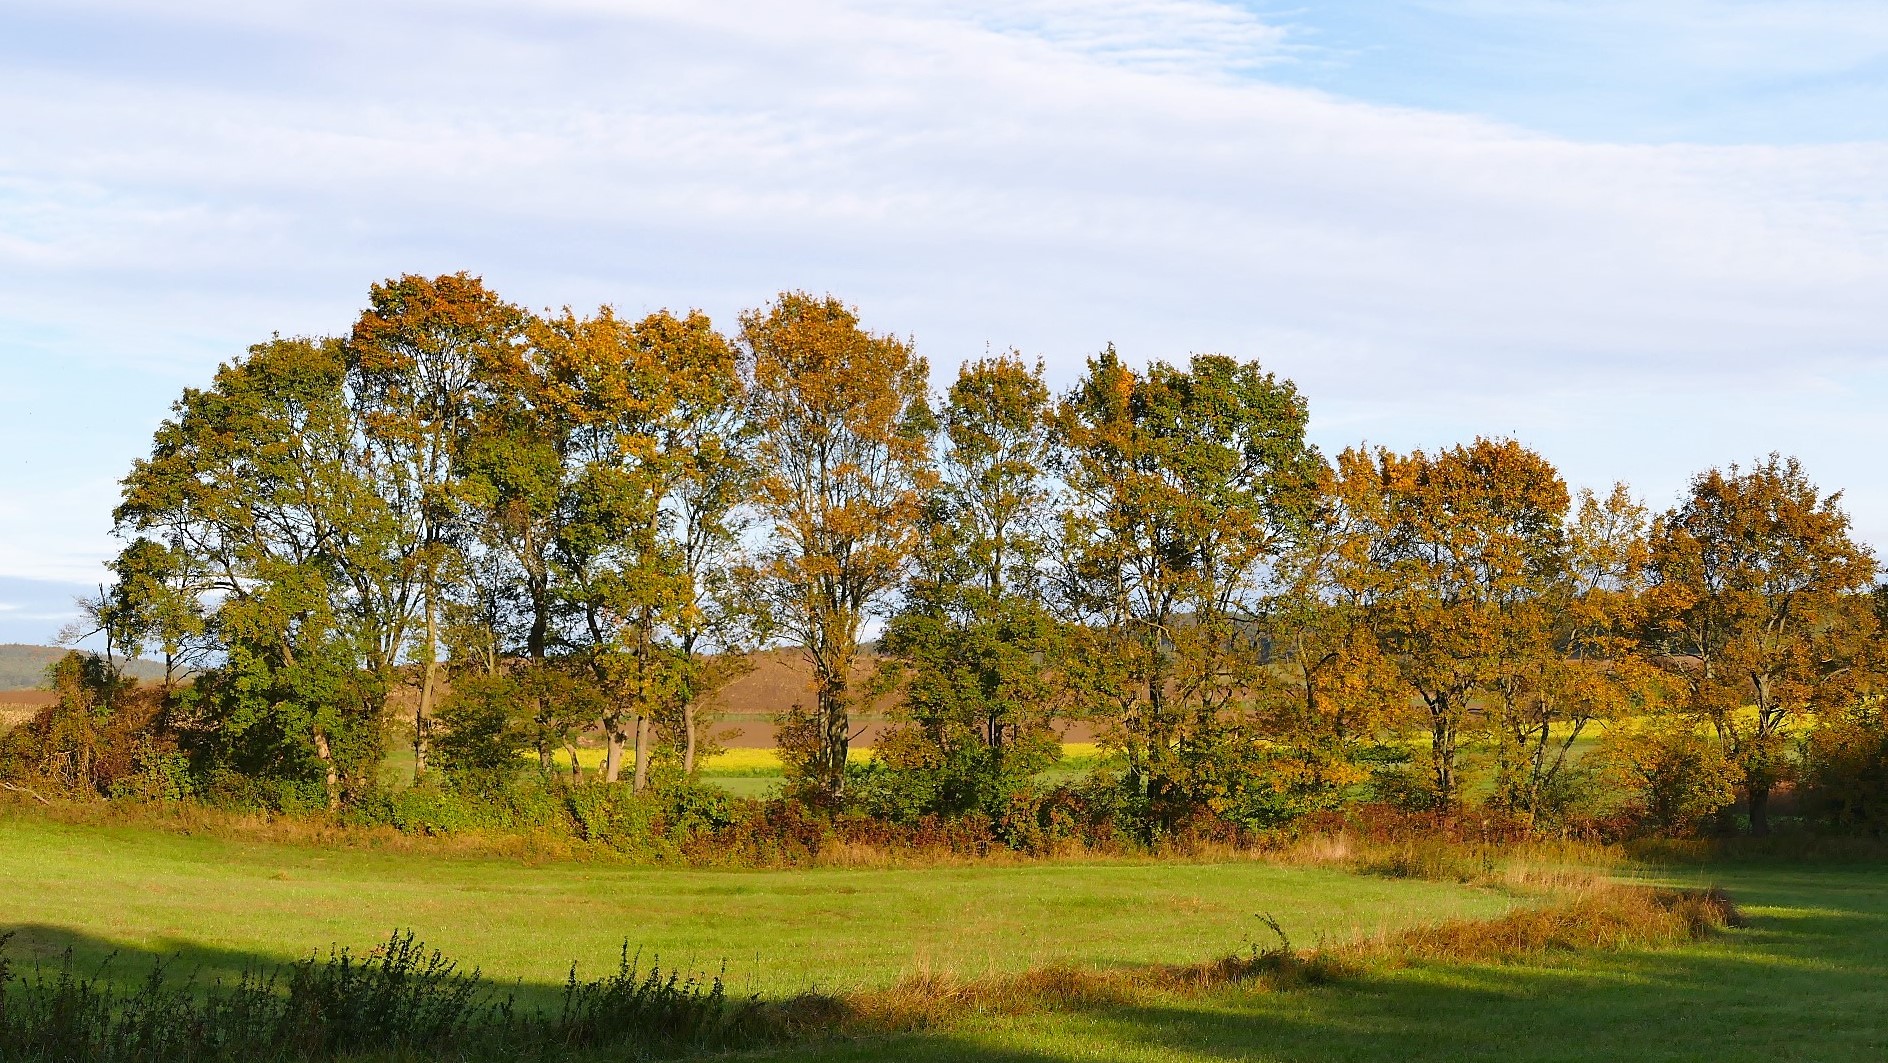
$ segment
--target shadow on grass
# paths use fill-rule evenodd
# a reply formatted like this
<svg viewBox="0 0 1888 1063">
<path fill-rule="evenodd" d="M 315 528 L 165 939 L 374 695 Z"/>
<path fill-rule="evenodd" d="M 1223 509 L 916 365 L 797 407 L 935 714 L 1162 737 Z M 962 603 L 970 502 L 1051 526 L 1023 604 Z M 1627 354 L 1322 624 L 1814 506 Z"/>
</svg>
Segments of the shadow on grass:
<svg viewBox="0 0 1888 1063">
<path fill-rule="evenodd" d="M 1751 925 L 1711 940 L 1673 949 L 1563 954 L 1524 964 L 1458 966 L 1428 965 L 1376 972 L 1343 986 L 1278 994 L 1226 989 L 1198 996 L 1152 995 L 1131 1003 L 1058 1012 L 972 1017 L 945 1029 L 881 1039 L 817 1042 L 757 1051 L 754 1057 L 778 1060 L 954 1060 L 969 1063 L 1049 1063 L 1075 1059 L 1360 1061 L 1777 1060 L 1880 1060 L 1888 1057 L 1888 866 L 1788 867 L 1765 865 L 1713 869 L 1712 876 L 1742 904 Z M 173 979 L 194 975 L 199 984 L 235 982 L 244 972 L 275 967 L 285 959 L 171 940 L 151 949 L 129 949 L 59 928 L 24 926 L 11 949 L 17 968 L 32 957 L 54 961 L 68 947 L 88 971 L 115 950 L 104 979 L 117 988 L 140 984 L 158 957 L 168 955 Z M 527 984 L 519 987 L 520 1003 L 552 1003 L 561 987 Z M 605 1053 L 570 1053 L 570 1059 L 622 1058 Z M 587 967 L 606 957 L 579 957 Z"/>
<path fill-rule="evenodd" d="M 177 983 L 194 977 L 199 984 L 234 983 L 246 972 L 269 970 L 307 957 L 307 952 L 294 956 L 271 956 L 246 951 L 226 949 L 179 938 L 162 939 L 153 947 L 131 946 L 67 928 L 37 924 L 0 925 L 0 935 L 11 935 L 6 952 L 16 976 L 35 970 L 57 968 L 69 951 L 75 972 L 82 977 L 95 977 L 101 986 L 117 992 L 132 991 L 146 982 L 154 964 L 163 963 L 168 981 Z"/>
<path fill-rule="evenodd" d="M 360 958 L 384 944 L 395 929 L 377 939 L 311 943 L 297 954 L 269 954 L 215 946 L 183 938 L 163 938 L 148 946 L 131 945 L 61 927 L 38 924 L 0 925 L 0 935 L 11 935 L 5 954 L 16 976 L 57 970 L 69 952 L 73 973 L 117 995 L 134 992 L 147 983 L 154 966 L 162 964 L 165 985 L 178 986 L 189 982 L 204 988 L 235 985 L 246 975 L 267 974 L 311 958 L 322 960 L 341 948 Z M 493 990 L 514 995 L 520 1007 L 555 1008 L 565 989 L 562 985 L 504 980 L 498 972 L 480 972 Z M 581 957 L 581 974 L 591 975 L 616 966 L 617 956 Z M 475 971 L 468 967 L 460 972 L 469 975 Z"/>
</svg>

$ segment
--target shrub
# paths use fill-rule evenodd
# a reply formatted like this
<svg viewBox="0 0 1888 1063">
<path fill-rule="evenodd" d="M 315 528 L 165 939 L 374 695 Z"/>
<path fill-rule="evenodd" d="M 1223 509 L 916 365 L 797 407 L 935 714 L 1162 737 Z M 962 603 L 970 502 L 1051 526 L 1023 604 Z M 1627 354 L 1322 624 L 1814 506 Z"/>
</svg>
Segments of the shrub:
<svg viewBox="0 0 1888 1063">
<path fill-rule="evenodd" d="M 1599 749 L 1604 771 L 1623 798 L 1625 816 L 1643 828 L 1682 836 L 1699 832 L 1707 820 L 1734 802 L 1741 772 L 1725 755 L 1720 744 L 1691 720 L 1680 717 L 1655 717 L 1640 723 L 1617 723 L 1607 729 Z"/>
<path fill-rule="evenodd" d="M 113 798 L 156 801 L 181 801 L 195 796 L 200 784 L 192 770 L 188 758 L 170 743 L 149 735 L 140 735 L 133 743 L 133 771 L 113 781 L 109 790 Z"/>
<path fill-rule="evenodd" d="M 500 792 L 519 776 L 527 763 L 519 754 L 529 746 L 529 737 L 516 719 L 513 706 L 522 700 L 519 682 L 510 675 L 475 675 L 458 677 L 436 715 L 443 730 L 432 746 L 439 765 L 458 789 L 470 792 Z"/>
<path fill-rule="evenodd" d="M 203 800 L 212 807 L 235 812 L 257 811 L 287 815 L 310 815 L 324 813 L 327 807 L 327 796 L 324 784 L 319 779 L 247 774 L 225 766 L 215 766 L 202 778 L 201 793 Z"/>
<path fill-rule="evenodd" d="M 91 653 L 72 651 L 61 658 L 48 670 L 59 700 L 0 736 L 0 779 L 18 780 L 69 797 L 93 798 L 112 795 L 122 782 L 135 787 L 131 778 L 154 768 L 167 767 L 155 761 L 175 748 L 164 726 L 164 706 L 161 692 L 123 677 L 111 663 Z"/>
<path fill-rule="evenodd" d="M 1237 785 L 1229 786 L 1225 796 L 1213 804 L 1215 812 L 1246 830 L 1265 830 L 1284 826 L 1313 814 L 1335 810 L 1343 804 L 1348 794 L 1371 777 L 1357 761 L 1352 751 L 1334 743 L 1303 743 L 1299 744 L 1255 744 L 1232 775 Z"/>
<path fill-rule="evenodd" d="M 1881 700 L 1871 699 L 1819 720 L 1804 745 L 1805 812 L 1838 829 L 1860 831 L 1879 837 L 1888 829 L 1888 725 Z"/>
</svg>

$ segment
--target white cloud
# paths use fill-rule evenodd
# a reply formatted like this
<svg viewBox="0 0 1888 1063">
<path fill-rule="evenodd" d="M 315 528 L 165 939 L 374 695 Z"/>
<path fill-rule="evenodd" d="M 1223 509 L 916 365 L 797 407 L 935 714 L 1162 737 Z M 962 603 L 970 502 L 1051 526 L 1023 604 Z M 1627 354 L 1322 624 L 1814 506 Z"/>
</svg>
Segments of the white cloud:
<svg viewBox="0 0 1888 1063">
<path fill-rule="evenodd" d="M 1877 305 L 1888 284 L 1888 145 L 1707 147 L 1583 144 L 1465 117 L 1361 104 L 1262 81 L 1265 66 L 1293 56 L 1295 35 L 1236 6 L 1199 0 L 1029 0 L 1023 3 L 563 2 L 551 5 L 201 3 L 157 12 L 139 3 L 32 9 L 44 34 L 65 41 L 95 19 L 95 44 L 0 54 L 0 343 L 72 364 L 73 395 L 45 368 L 37 436 L 63 439 L 72 457 L 15 477 L 0 572 L 90 563 L 120 475 L 177 389 L 266 333 L 343 329 L 370 280 L 404 270 L 473 269 L 528 304 L 703 305 L 723 317 L 786 286 L 836 290 L 946 364 L 991 343 L 1045 353 L 1064 380 L 1105 340 L 1138 357 L 1213 348 L 1262 357 L 1301 382 L 1330 431 L 1392 440 L 1565 422 L 1563 459 L 1662 484 L 1677 476 L 1660 462 L 1702 460 L 1689 445 L 1655 448 L 1651 410 L 1688 418 L 1748 406 L 1748 440 L 1721 461 L 1778 447 L 1838 451 L 1809 418 L 1754 416 L 1810 366 L 1850 388 L 1873 387 L 1888 331 Z"/>
</svg>

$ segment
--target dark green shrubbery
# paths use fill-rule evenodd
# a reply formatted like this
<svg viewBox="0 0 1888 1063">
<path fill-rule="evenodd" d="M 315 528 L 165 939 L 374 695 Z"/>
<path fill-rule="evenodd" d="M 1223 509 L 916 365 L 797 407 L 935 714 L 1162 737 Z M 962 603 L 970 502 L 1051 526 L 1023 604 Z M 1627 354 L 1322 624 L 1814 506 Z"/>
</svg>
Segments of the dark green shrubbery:
<svg viewBox="0 0 1888 1063">
<path fill-rule="evenodd" d="M 1869 700 L 1847 712 L 1824 719 L 1804 744 L 1804 811 L 1839 829 L 1863 832 L 1880 838 L 1888 829 L 1888 725 L 1880 700 Z"/>
<path fill-rule="evenodd" d="M 339 950 L 290 965 L 245 971 L 234 985 L 205 987 L 159 960 L 137 990 L 122 991 L 77 970 L 69 950 L 56 968 L 15 974 L 5 954 L 6 937 L 0 937 L 0 1058 L 37 1063 L 201 1063 L 320 1060 L 364 1054 L 468 1060 L 563 1058 L 570 1050 L 603 1049 L 618 1055 L 670 1055 L 740 1047 L 760 1039 L 755 1001 L 730 1001 L 720 978 L 685 977 L 652 964 L 644 970 L 625 947 L 615 972 L 597 980 L 579 981 L 574 964 L 556 1011 L 521 1007 L 514 996 L 418 942 L 410 932 L 397 932 L 366 957 Z"/>
</svg>

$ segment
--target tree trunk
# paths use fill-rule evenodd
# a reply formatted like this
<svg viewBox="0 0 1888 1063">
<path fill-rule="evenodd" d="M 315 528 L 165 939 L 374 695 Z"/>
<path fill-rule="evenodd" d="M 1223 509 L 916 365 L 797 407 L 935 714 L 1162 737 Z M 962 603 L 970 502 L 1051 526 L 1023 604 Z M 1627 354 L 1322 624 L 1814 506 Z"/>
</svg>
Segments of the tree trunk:
<svg viewBox="0 0 1888 1063">
<path fill-rule="evenodd" d="M 426 773 L 430 729 L 436 692 L 437 674 L 437 628 L 436 605 L 430 593 L 426 603 L 425 629 L 426 651 L 423 663 L 421 691 L 415 714 L 414 761 L 414 781 L 419 782 Z"/>
<path fill-rule="evenodd" d="M 604 781 L 610 783 L 619 781 L 624 745 L 620 716 L 613 715 L 604 721 L 607 743 L 604 770 Z"/>
<path fill-rule="evenodd" d="M 1446 700 L 1439 700 L 1431 706 L 1432 720 L 1432 749 L 1433 777 L 1436 787 L 1437 799 L 1444 810 L 1451 809 L 1455 802 L 1456 781 L 1454 768 L 1455 752 L 1454 732 L 1455 725 Z"/>
<path fill-rule="evenodd" d="M 534 574 L 531 578 L 530 593 L 532 605 L 532 621 L 527 637 L 527 653 L 534 663 L 542 663 L 545 655 L 549 626 L 550 605 L 548 591 L 545 581 Z"/>
<path fill-rule="evenodd" d="M 639 714 L 637 718 L 634 753 L 635 757 L 633 788 L 634 792 L 642 792 L 647 788 L 649 780 L 651 721 L 647 714 Z"/>
<path fill-rule="evenodd" d="M 313 738 L 317 756 L 324 763 L 327 803 L 330 811 L 337 811 L 340 806 L 339 772 L 333 758 L 331 744 L 325 730 L 317 726 L 313 731 Z"/>
<path fill-rule="evenodd" d="M 1770 833 L 1768 809 L 1772 787 L 1768 781 L 1750 783 L 1748 787 L 1748 804 L 1751 832 L 1754 836 L 1763 837 Z"/>
<path fill-rule="evenodd" d="M 818 700 L 821 719 L 821 754 L 822 786 L 830 796 L 836 799 L 843 795 L 849 750 L 850 731 L 846 692 L 846 678 L 843 672 L 828 670 L 819 683 Z"/>
<path fill-rule="evenodd" d="M 682 717 L 684 734 L 683 766 L 685 775 L 693 779 L 696 769 L 697 733 L 696 708 L 692 700 L 683 707 Z"/>
</svg>

